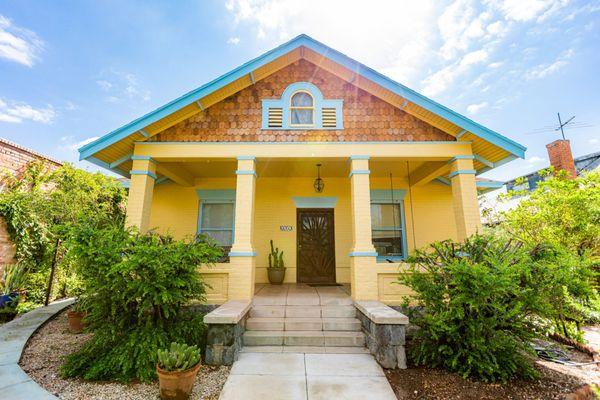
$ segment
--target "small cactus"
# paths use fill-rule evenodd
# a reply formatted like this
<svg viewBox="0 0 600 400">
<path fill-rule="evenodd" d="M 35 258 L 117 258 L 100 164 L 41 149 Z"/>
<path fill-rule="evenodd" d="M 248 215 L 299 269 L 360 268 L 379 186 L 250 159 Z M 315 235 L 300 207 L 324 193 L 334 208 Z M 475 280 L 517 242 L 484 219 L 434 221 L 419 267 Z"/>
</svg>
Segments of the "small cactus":
<svg viewBox="0 0 600 400">
<path fill-rule="evenodd" d="M 200 350 L 195 346 L 190 346 L 183 344 L 173 342 L 169 349 L 162 350 L 158 350 L 157 354 L 158 356 L 158 365 L 163 371 L 174 372 L 184 371 L 197 365 L 201 361 Z"/>
<path fill-rule="evenodd" d="M 270 240 L 270 243 L 271 251 L 268 256 L 269 269 L 270 268 L 284 268 L 283 253 L 283 251 L 280 251 L 278 247 L 276 249 L 273 244 L 273 240 Z"/>
</svg>

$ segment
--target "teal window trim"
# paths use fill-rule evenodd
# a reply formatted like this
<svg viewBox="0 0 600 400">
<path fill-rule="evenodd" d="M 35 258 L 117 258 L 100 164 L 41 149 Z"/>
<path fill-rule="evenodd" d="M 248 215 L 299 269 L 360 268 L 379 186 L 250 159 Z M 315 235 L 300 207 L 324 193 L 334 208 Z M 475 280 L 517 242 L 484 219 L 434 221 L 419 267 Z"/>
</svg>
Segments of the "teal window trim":
<svg viewBox="0 0 600 400">
<path fill-rule="evenodd" d="M 388 227 L 382 227 L 375 230 L 381 231 L 400 231 L 402 236 L 402 256 L 383 256 L 377 255 L 376 259 L 378 263 L 384 263 L 389 261 L 387 260 L 399 262 L 405 260 L 407 256 L 407 244 L 406 223 L 404 201 L 407 191 L 404 189 L 396 189 L 392 191 L 388 189 L 373 189 L 371 192 L 371 204 L 395 204 L 399 205 L 400 221 L 400 228 Z M 393 202 L 392 199 L 392 193 L 393 191 Z M 373 227 L 370 228 L 373 232 Z"/>
<path fill-rule="evenodd" d="M 284 91 L 280 99 L 262 99 L 262 119 L 261 128 L 264 130 L 338 130 L 343 129 L 343 116 L 342 114 L 343 100 L 339 99 L 332 100 L 324 99 L 321 90 L 315 85 L 308 82 L 297 82 L 289 85 Z M 290 107 L 292 95 L 299 91 L 303 91 L 308 93 L 313 97 L 314 113 L 314 126 L 295 126 L 291 124 L 291 114 Z M 268 114 L 270 108 L 282 108 L 282 127 L 273 128 L 268 126 Z M 322 108 L 334 108 L 336 111 L 336 126 L 324 128 L 322 122 Z"/>
<path fill-rule="evenodd" d="M 199 235 L 205 232 L 216 231 L 226 231 L 231 230 L 232 240 L 232 244 L 235 237 L 235 189 L 219 189 L 213 190 L 199 189 L 196 191 L 199 199 L 197 225 L 197 234 Z M 233 216 L 230 229 L 226 227 L 214 228 L 210 228 L 202 227 L 202 221 L 203 207 L 207 204 L 233 204 Z M 224 258 L 224 262 L 229 262 L 229 257 Z"/>
<path fill-rule="evenodd" d="M 292 199 L 294 201 L 296 208 L 335 208 L 339 197 L 303 197 L 293 196 Z"/>
</svg>

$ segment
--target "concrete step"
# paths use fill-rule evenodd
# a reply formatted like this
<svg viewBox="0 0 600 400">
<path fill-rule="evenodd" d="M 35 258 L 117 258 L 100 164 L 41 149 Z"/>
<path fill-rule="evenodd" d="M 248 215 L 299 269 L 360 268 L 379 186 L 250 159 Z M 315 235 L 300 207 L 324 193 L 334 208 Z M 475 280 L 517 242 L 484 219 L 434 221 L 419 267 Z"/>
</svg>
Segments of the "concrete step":
<svg viewBox="0 0 600 400">
<path fill-rule="evenodd" d="M 285 318 L 321 318 L 321 306 L 286 306 L 285 311 Z"/>
<path fill-rule="evenodd" d="M 361 325 L 360 321 L 356 318 L 323 318 L 322 321 L 323 331 L 361 331 Z"/>
<path fill-rule="evenodd" d="M 250 331 L 284 331 L 284 318 L 271 318 L 255 317 L 251 317 L 246 320 L 246 329 Z"/>
<path fill-rule="evenodd" d="M 321 314 L 322 318 L 352 318 L 356 317 L 356 308 L 352 305 L 347 306 L 321 306 Z"/>
<path fill-rule="evenodd" d="M 254 305 L 250 310 L 250 317 L 259 318 L 285 318 L 285 306 L 258 306 Z"/>
<path fill-rule="evenodd" d="M 320 318 L 285 318 L 284 321 L 285 331 L 323 331 L 323 320 Z"/>
<path fill-rule="evenodd" d="M 245 331 L 243 335 L 243 344 L 246 346 L 282 346 L 284 340 L 283 335 L 283 331 Z"/>
<path fill-rule="evenodd" d="M 249 314 L 251 318 L 333 318 L 352 318 L 356 317 L 356 310 L 354 306 L 350 305 L 344 305 L 322 306 L 316 305 L 298 306 L 290 305 L 286 306 L 280 305 L 254 305 L 251 309 Z"/>
<path fill-rule="evenodd" d="M 362 332 L 344 331 L 245 331 L 243 337 L 243 342 L 245 346 L 285 346 L 348 347 L 365 347 L 365 336 Z"/>
<path fill-rule="evenodd" d="M 364 333 L 360 332 L 351 332 L 329 331 L 323 332 L 324 338 L 324 345 L 328 347 L 365 347 L 365 337 Z"/>
<path fill-rule="evenodd" d="M 369 354 L 369 350 L 365 347 L 343 347 L 307 346 L 244 346 L 241 350 L 242 353 L 294 353 L 317 354 Z"/>
<path fill-rule="evenodd" d="M 246 329 L 250 331 L 339 331 L 361 331 L 361 324 L 359 320 L 355 318 L 274 318 L 252 317 L 247 319 L 246 324 Z"/>
</svg>

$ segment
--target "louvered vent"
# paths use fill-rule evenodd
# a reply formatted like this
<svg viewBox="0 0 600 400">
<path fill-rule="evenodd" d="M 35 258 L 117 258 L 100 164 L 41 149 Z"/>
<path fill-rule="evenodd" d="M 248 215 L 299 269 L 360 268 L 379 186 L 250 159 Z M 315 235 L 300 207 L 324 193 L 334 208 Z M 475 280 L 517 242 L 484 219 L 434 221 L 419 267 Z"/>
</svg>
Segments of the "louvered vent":
<svg viewBox="0 0 600 400">
<path fill-rule="evenodd" d="M 268 113 L 268 127 L 271 128 L 281 128 L 283 120 L 282 115 L 282 108 L 269 108 Z"/>
<path fill-rule="evenodd" d="M 334 108 L 323 108 L 322 111 L 322 124 L 323 128 L 334 128 L 337 126 L 336 109 Z"/>
</svg>

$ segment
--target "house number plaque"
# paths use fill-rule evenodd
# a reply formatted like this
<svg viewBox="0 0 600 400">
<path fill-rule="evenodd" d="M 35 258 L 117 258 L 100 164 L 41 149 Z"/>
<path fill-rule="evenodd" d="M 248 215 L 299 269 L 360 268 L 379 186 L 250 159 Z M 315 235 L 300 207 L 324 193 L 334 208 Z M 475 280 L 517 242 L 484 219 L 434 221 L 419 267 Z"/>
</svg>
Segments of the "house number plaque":
<svg viewBox="0 0 600 400">
<path fill-rule="evenodd" d="M 288 225 L 281 225 L 280 227 L 280 231 L 288 231 L 286 232 L 292 231 L 292 226 Z"/>
</svg>

